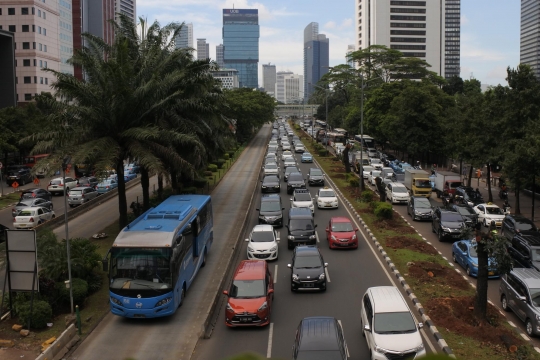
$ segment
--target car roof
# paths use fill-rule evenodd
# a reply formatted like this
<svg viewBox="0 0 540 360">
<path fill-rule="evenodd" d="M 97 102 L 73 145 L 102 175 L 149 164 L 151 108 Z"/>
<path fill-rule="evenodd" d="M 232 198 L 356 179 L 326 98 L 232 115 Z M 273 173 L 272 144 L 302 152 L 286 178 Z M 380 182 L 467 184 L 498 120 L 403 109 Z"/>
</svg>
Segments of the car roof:
<svg viewBox="0 0 540 360">
<path fill-rule="evenodd" d="M 310 209 L 306 207 L 301 207 L 297 208 L 290 208 L 289 211 L 289 219 L 292 217 L 301 217 L 312 218 L 312 214 Z"/>
<path fill-rule="evenodd" d="M 301 323 L 301 327 L 300 350 L 304 351 L 315 350 L 339 350 L 336 322 L 335 318 L 331 317 L 310 317 L 302 319 Z"/>
<path fill-rule="evenodd" d="M 399 182 L 393 182 L 391 183 L 393 187 L 400 187 L 405 188 L 407 187 L 403 184 Z"/>
<path fill-rule="evenodd" d="M 339 223 L 352 223 L 352 222 L 349 218 L 342 216 L 337 216 L 335 217 L 331 217 L 330 221 L 332 222 Z"/>
<path fill-rule="evenodd" d="M 238 266 L 233 277 L 233 280 L 253 280 L 264 279 L 265 276 L 266 264 L 265 260 L 243 260 Z"/>
<path fill-rule="evenodd" d="M 69 191 L 77 190 L 92 189 L 92 187 L 84 186 L 78 186 L 74 188 Z"/>
<path fill-rule="evenodd" d="M 38 207 L 29 207 L 23 208 L 19 211 L 34 211 L 40 208 L 44 208 L 40 206 L 36 206 Z"/>
<path fill-rule="evenodd" d="M 367 290 L 369 292 L 374 303 L 373 306 L 374 313 L 401 312 L 410 311 L 404 299 L 399 291 L 396 287 L 392 286 L 380 286 L 378 287 L 372 287 Z"/>
<path fill-rule="evenodd" d="M 540 288 L 540 273 L 536 270 L 525 268 L 514 268 L 511 272 L 524 282 L 527 286 L 529 288 Z"/>
<path fill-rule="evenodd" d="M 534 224 L 534 222 L 528 218 L 520 214 L 508 214 L 507 217 L 512 218 L 517 222 L 521 222 L 532 223 Z"/>
<path fill-rule="evenodd" d="M 261 225 L 257 225 L 253 228 L 252 232 L 269 232 L 273 231 L 273 227 L 272 225 L 264 224 L 259 224 Z"/>
</svg>

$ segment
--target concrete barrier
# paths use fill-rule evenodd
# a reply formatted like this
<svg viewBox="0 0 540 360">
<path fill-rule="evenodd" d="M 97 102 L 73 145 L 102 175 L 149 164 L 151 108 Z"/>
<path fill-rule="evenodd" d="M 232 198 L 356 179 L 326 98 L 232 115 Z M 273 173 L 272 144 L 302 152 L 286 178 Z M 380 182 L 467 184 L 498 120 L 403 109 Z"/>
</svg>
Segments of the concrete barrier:
<svg viewBox="0 0 540 360">
<path fill-rule="evenodd" d="M 36 358 L 36 360 L 56 360 L 61 359 L 78 340 L 77 330 L 74 324 L 72 324 L 59 336 L 57 340 L 50 345 L 47 349 Z"/>
</svg>

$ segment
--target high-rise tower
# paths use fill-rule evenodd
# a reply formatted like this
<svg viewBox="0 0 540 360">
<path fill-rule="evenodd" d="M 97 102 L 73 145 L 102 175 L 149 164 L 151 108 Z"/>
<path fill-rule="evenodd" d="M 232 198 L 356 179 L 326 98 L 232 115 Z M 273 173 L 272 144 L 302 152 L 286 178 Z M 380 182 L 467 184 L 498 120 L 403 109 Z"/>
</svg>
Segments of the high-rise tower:
<svg viewBox="0 0 540 360">
<path fill-rule="evenodd" d="M 520 62 L 529 65 L 533 68 L 536 78 L 540 80 L 540 1 L 536 0 L 521 0 L 521 23 L 520 46 Z"/>
<path fill-rule="evenodd" d="M 308 100 L 314 91 L 315 87 L 314 87 L 324 74 L 325 75 L 329 70 L 329 39 L 323 34 L 318 34 L 318 23 L 312 21 L 304 30 L 304 47 L 303 51 L 304 55 L 304 89 L 303 94 Z"/>
</svg>

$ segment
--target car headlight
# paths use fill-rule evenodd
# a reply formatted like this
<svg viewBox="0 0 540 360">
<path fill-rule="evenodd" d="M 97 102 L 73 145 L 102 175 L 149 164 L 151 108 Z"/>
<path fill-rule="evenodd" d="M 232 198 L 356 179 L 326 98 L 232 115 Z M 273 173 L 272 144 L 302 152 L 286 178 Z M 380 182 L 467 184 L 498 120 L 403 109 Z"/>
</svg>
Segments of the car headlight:
<svg viewBox="0 0 540 360">
<path fill-rule="evenodd" d="M 267 302 L 265 301 L 258 309 L 258 311 L 261 311 L 267 308 L 268 306 L 267 307 Z"/>
<path fill-rule="evenodd" d="M 266 218 L 267 217 L 263 215 L 259 215 L 259 219 L 265 220 Z"/>
<path fill-rule="evenodd" d="M 352 236 L 352 240 L 355 240 L 357 238 L 356 234 Z"/>
<path fill-rule="evenodd" d="M 228 302 L 227 301 L 226 310 L 229 311 L 234 312 L 234 310 Z"/>
<path fill-rule="evenodd" d="M 383 348 L 376 345 L 375 347 L 375 351 L 378 353 L 382 354 L 386 354 L 387 351 L 388 353 L 388 350 Z"/>
<path fill-rule="evenodd" d="M 292 279 L 293 281 L 297 281 L 298 279 L 298 275 L 296 274 L 292 274 Z"/>
<path fill-rule="evenodd" d="M 540 321 L 540 315 L 535 315 L 536 320 L 539 321 Z"/>
<path fill-rule="evenodd" d="M 471 264 L 474 268 L 478 268 L 478 264 L 472 263 Z"/>
<path fill-rule="evenodd" d="M 312 240 L 316 239 L 316 235 L 313 235 L 309 236 L 309 239 Z"/>
<path fill-rule="evenodd" d="M 319 277 L 319 280 L 324 280 L 325 278 L 325 273 L 321 273 Z"/>
<path fill-rule="evenodd" d="M 289 235 L 288 238 L 290 240 L 294 240 L 295 239 L 294 236 Z"/>
<path fill-rule="evenodd" d="M 255 250 L 250 246 L 248 246 L 247 250 L 248 248 L 248 252 L 254 252 Z"/>
<path fill-rule="evenodd" d="M 122 306 L 122 303 L 117 299 L 111 296 L 110 299 L 111 301 L 117 305 Z"/>
<path fill-rule="evenodd" d="M 415 210 L 414 213 L 416 215 L 421 215 L 421 213 L 419 211 Z"/>
<path fill-rule="evenodd" d="M 414 349 L 416 352 L 420 352 L 421 351 L 425 349 L 423 348 L 425 348 L 423 343 L 422 342 L 419 346 Z"/>
<path fill-rule="evenodd" d="M 155 304 L 155 307 L 158 307 L 166 304 L 172 301 L 172 297 L 168 297 L 168 298 L 163 299 L 159 301 Z"/>
<path fill-rule="evenodd" d="M 266 188 L 266 186 L 262 185 L 262 188 Z"/>
<path fill-rule="evenodd" d="M 331 235 L 331 239 L 335 241 L 337 240 L 335 236 L 333 235 Z"/>
<path fill-rule="evenodd" d="M 442 230 L 445 232 L 451 232 L 450 228 L 444 227 L 442 227 Z"/>
<path fill-rule="evenodd" d="M 272 252 L 276 251 L 278 249 L 277 245 L 274 246 L 268 251 Z"/>
</svg>

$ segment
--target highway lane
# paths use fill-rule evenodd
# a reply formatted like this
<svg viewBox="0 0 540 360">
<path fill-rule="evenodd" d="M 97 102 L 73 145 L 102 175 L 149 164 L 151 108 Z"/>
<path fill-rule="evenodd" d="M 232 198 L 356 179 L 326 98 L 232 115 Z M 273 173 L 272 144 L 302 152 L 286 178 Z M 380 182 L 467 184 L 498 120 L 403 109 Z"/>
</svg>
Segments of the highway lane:
<svg viewBox="0 0 540 360">
<path fill-rule="evenodd" d="M 315 221 L 320 242 L 318 243 L 325 261 L 329 264 L 327 269 L 329 281 L 327 291 L 323 293 L 294 293 L 290 291 L 290 271 L 286 265 L 291 262 L 292 250 L 287 250 L 287 228 L 280 229 L 279 259 L 269 263 L 270 269 L 274 276 L 275 295 L 271 318 L 272 325 L 261 328 L 241 328 L 229 329 L 223 321 L 227 297 L 223 296 L 215 329 L 210 339 L 200 339 L 193 356 L 194 360 L 223 359 L 243 351 L 253 351 L 265 356 L 279 358 L 291 358 L 291 351 L 296 329 L 302 318 L 310 316 L 332 316 L 342 321 L 351 359 L 368 359 L 369 351 L 360 330 L 360 309 L 361 299 L 368 287 L 395 284 L 380 260 L 379 254 L 374 252 L 369 243 L 359 232 L 359 250 L 329 250 L 324 232 L 330 218 L 336 216 L 352 217 L 341 202 L 337 210 L 315 209 Z M 261 194 L 259 186 L 249 220 L 248 233 L 258 222 L 258 213 L 254 209 L 259 207 Z M 285 208 L 284 219 L 286 224 L 291 195 L 286 194 L 286 183 L 282 181 L 281 197 Z M 314 164 L 301 164 L 299 154 L 294 155 L 303 174 L 307 176 L 309 168 L 318 166 Z M 246 258 L 247 243 L 243 243 L 237 263 Z M 308 187 L 313 198 L 321 187 Z M 408 306 L 416 313 L 410 301 Z M 230 285 L 230 275 L 226 285 Z M 430 352 L 430 346 L 426 343 L 426 347 Z"/>
<path fill-rule="evenodd" d="M 472 277 L 467 276 L 464 268 L 452 261 L 452 242 L 448 241 L 440 242 L 437 236 L 431 231 L 431 221 L 413 221 L 411 217 L 407 213 L 407 206 L 396 204 L 392 207 L 401 215 L 425 238 L 447 259 L 454 265 L 461 275 L 465 276 L 470 283 L 476 286 L 476 279 Z M 488 298 L 503 314 L 510 321 L 515 325 L 526 335 L 524 323 L 512 312 L 504 312 L 501 307 L 499 295 L 499 290 L 500 279 L 490 279 L 488 283 Z M 429 200 L 434 207 L 442 206 L 442 200 L 438 199 L 434 192 Z M 535 347 L 540 347 L 540 339 L 536 338 L 532 338 L 531 340 Z M 433 320 L 437 326 L 436 319 Z"/>
</svg>

